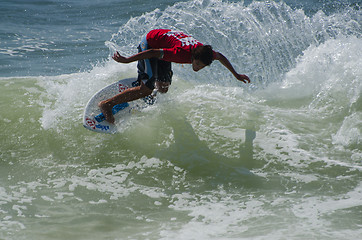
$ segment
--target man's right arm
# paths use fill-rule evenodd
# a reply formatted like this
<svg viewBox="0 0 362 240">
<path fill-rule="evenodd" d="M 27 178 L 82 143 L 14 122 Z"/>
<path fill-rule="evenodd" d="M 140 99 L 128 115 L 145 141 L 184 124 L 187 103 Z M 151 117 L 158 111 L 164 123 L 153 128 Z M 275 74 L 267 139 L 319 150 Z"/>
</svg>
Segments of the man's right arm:
<svg viewBox="0 0 362 240">
<path fill-rule="evenodd" d="M 128 57 L 121 56 L 118 51 L 114 54 L 112 58 L 116 61 L 120 63 L 129 63 L 140 60 L 152 58 L 158 58 L 162 57 L 163 53 L 163 50 L 161 49 L 150 49 L 143 51 L 127 58 Z"/>
<path fill-rule="evenodd" d="M 215 56 L 214 58 L 215 60 L 219 60 L 234 76 L 236 78 L 240 81 L 244 82 L 245 83 L 250 83 L 250 80 L 248 76 L 246 75 L 237 73 L 230 62 L 229 61 L 224 55 L 218 52 L 215 52 Z"/>
</svg>

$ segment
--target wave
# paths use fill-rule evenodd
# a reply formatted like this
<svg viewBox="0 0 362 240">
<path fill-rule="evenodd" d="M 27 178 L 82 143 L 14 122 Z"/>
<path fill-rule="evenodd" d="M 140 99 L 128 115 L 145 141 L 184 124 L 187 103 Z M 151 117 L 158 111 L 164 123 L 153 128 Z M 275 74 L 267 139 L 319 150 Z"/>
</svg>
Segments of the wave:
<svg viewBox="0 0 362 240">
<path fill-rule="evenodd" d="M 361 129 L 362 124 L 361 99 L 362 84 L 360 80 L 362 75 L 360 57 L 361 53 L 362 40 L 354 36 L 348 37 L 342 37 L 331 39 L 317 46 L 309 46 L 297 60 L 297 65 L 285 74 L 282 82 L 271 84 L 267 89 L 257 92 L 259 99 L 265 100 L 265 104 L 273 109 L 270 118 L 273 118 L 268 128 L 280 133 L 284 129 L 292 130 L 298 134 L 289 134 L 295 136 L 299 145 L 303 142 L 307 142 L 310 146 L 309 153 L 331 157 L 326 150 L 336 148 L 345 153 L 349 152 L 346 157 L 354 164 L 358 163 L 357 159 L 361 157 Z M 279 129 L 272 124 L 279 125 Z M 286 125 L 280 124 L 285 121 Z"/>
<path fill-rule="evenodd" d="M 310 45 L 316 46 L 328 40 L 342 36 L 352 36 L 361 37 L 362 28 L 359 19 L 360 10 L 348 7 L 337 13 L 328 16 L 321 10 L 311 17 L 306 16 L 302 9 L 293 9 L 283 2 L 253 2 L 247 6 L 243 2 L 231 3 L 218 0 L 204 1 L 191 1 L 178 3 L 161 11 L 157 9 L 137 17 L 133 17 L 115 33 L 107 44 L 111 52 L 116 49 L 126 54 L 135 53 L 137 45 L 141 37 L 151 29 L 158 28 L 170 28 L 185 31 L 206 44 L 210 44 L 229 58 L 239 71 L 250 74 L 256 87 L 267 86 L 269 83 L 279 81 L 285 73 L 295 66 L 297 57 L 301 55 Z M 225 85 L 237 85 L 232 76 L 228 75 L 220 65 L 214 64 L 206 73 L 199 76 L 187 70 L 178 68 L 178 73 L 182 78 L 204 83 L 210 82 Z"/>
<path fill-rule="evenodd" d="M 123 134 L 132 139 L 132 132 L 137 131 L 137 127 L 154 134 L 152 127 L 157 124 L 159 118 L 164 118 L 163 126 L 166 130 L 160 132 L 156 142 L 175 141 L 167 137 L 175 126 L 171 123 L 179 118 L 184 118 L 192 125 L 197 136 L 206 141 L 211 150 L 233 158 L 237 157 L 245 130 L 257 131 L 257 140 L 263 151 L 280 159 L 286 159 L 285 151 L 293 156 L 298 148 L 296 159 L 300 159 L 307 155 L 314 159 L 329 158 L 329 150 L 338 147 L 336 151 L 354 161 L 361 156 L 361 64 L 359 60 L 361 53 L 361 24 L 357 21 L 359 11 L 351 8 L 327 16 L 321 11 L 310 17 L 306 16 L 302 10 L 291 8 L 283 2 L 254 2 L 247 6 L 242 3 L 229 3 L 215 0 L 211 1 L 194 1 L 177 3 L 163 11 L 155 10 L 138 17 L 133 17 L 106 43 L 112 52 L 116 49 L 128 54 L 134 53 L 139 39 L 152 28 L 172 28 L 188 32 L 203 42 L 212 44 L 218 50 L 225 54 L 238 69 L 252 78 L 253 84 L 249 87 L 239 83 L 218 63 L 199 73 L 193 73 L 189 66 L 182 66 L 175 64 L 175 77 L 170 93 L 160 97 L 158 105 L 134 117 L 131 121 L 144 123 L 128 127 Z M 18 95 L 13 86 L 21 87 L 22 96 L 18 96 L 20 102 L 31 104 L 33 110 L 22 109 L 23 113 L 33 115 L 31 125 L 39 123 L 41 130 L 54 131 L 70 138 L 79 138 L 81 134 L 81 118 L 85 104 L 92 95 L 105 85 L 123 78 L 136 76 L 136 64 L 123 65 L 116 63 L 109 56 L 109 60 L 99 64 L 90 71 L 49 77 L 45 76 L 28 78 L 2 78 L 1 95 L 9 94 Z M 25 117 L 10 118 L 12 109 L 5 109 L 1 116 L 4 120 L 17 123 L 12 128 L 13 132 L 24 121 Z M 232 135 L 233 131 L 241 133 L 236 137 Z M 223 147 L 217 146 L 220 141 L 225 143 Z M 302 146 L 308 146 L 308 151 L 304 150 Z M 272 145 L 269 138 L 276 140 Z M 152 146 L 148 150 L 155 153 Z"/>
</svg>

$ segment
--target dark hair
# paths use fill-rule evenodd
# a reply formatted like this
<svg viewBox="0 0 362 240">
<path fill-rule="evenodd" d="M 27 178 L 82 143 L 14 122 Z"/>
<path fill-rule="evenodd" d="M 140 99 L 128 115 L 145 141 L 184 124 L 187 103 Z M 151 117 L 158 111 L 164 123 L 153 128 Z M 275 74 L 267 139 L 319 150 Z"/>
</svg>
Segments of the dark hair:
<svg viewBox="0 0 362 240">
<path fill-rule="evenodd" d="M 210 45 L 203 45 L 197 47 L 192 50 L 192 55 L 193 59 L 197 60 L 201 60 L 206 66 L 210 65 L 213 61 L 213 53 L 212 46 Z"/>
</svg>

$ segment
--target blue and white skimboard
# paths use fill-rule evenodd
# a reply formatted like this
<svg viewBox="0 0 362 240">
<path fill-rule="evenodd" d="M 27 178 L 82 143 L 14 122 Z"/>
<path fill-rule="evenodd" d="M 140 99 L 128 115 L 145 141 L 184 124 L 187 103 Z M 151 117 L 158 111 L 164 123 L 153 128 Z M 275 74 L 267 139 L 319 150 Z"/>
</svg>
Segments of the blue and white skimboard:
<svg viewBox="0 0 362 240">
<path fill-rule="evenodd" d="M 122 92 L 131 87 L 138 86 L 138 82 L 136 78 L 127 78 L 111 84 L 103 88 L 93 95 L 86 105 L 83 117 L 83 125 L 86 129 L 97 132 L 102 133 L 106 133 L 113 134 L 117 132 L 117 128 L 116 124 L 112 124 L 106 121 L 104 116 L 101 112 L 98 106 L 99 102 L 110 98 Z M 124 103 L 116 105 L 112 108 L 112 112 L 115 117 L 116 121 L 123 116 L 131 114 L 134 109 L 141 109 L 153 104 L 156 98 L 149 96 L 145 98 L 127 103 Z"/>
</svg>

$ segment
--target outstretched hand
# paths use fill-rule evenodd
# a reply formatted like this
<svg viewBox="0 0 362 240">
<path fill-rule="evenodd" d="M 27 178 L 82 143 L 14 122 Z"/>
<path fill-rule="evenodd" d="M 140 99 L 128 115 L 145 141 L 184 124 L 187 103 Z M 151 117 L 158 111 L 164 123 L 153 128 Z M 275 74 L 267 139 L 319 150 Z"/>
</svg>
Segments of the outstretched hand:
<svg viewBox="0 0 362 240">
<path fill-rule="evenodd" d="M 241 74 L 237 74 L 235 77 L 240 81 L 244 82 L 245 83 L 250 83 L 250 80 L 248 76 L 246 75 Z"/>
<path fill-rule="evenodd" d="M 116 61 L 120 63 L 128 63 L 128 62 L 127 58 L 120 55 L 118 51 L 113 55 L 113 56 L 112 58 Z"/>
</svg>

